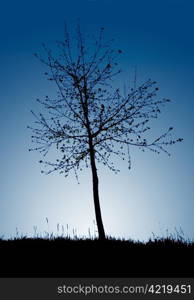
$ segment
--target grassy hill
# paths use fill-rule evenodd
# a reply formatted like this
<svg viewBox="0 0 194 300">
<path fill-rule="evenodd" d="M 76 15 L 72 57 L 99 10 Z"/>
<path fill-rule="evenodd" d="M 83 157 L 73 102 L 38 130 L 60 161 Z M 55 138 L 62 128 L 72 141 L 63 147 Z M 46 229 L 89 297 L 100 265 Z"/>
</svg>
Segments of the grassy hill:
<svg viewBox="0 0 194 300">
<path fill-rule="evenodd" d="M 0 239 L 0 276 L 3 277 L 194 277 L 194 243 L 187 242 L 180 239 L 166 238 L 150 240 L 146 243 L 108 238 L 104 241 L 100 241 L 96 239 L 73 239 L 60 237 L 52 238 L 29 238 L 28 237 L 6 240 Z"/>
</svg>

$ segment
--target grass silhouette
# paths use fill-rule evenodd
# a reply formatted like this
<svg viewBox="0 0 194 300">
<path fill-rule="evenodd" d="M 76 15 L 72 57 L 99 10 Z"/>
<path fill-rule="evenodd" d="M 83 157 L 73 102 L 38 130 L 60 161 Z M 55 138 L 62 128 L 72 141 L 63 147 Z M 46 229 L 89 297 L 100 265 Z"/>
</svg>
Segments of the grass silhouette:
<svg viewBox="0 0 194 300">
<path fill-rule="evenodd" d="M 73 239 L 69 236 L 57 236 L 47 233 L 46 237 L 37 236 L 30 238 L 23 236 L 6 240 L 0 238 L 0 256 L 1 262 L 0 275 L 2 277 L 194 277 L 194 263 L 193 259 L 194 255 L 194 243 L 188 240 L 179 235 L 169 235 L 166 237 L 154 237 L 147 242 L 119 239 L 108 237 L 105 241 L 101 241 L 96 238 L 79 238 L 76 234 Z"/>
</svg>

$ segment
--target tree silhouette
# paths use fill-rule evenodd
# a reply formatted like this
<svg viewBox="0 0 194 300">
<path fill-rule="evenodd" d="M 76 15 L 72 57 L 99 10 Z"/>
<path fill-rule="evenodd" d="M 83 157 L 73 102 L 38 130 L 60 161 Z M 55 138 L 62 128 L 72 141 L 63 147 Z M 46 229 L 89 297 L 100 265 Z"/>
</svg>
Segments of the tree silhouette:
<svg viewBox="0 0 194 300">
<path fill-rule="evenodd" d="M 126 155 L 130 169 L 130 159 L 129 150 L 130 146 L 136 146 L 143 150 L 147 149 L 157 153 L 164 152 L 169 154 L 165 147 L 183 140 L 179 139 L 173 140 L 169 137 L 173 128 L 171 127 L 161 135 L 150 142 L 145 136 L 150 129 L 149 124 L 150 120 L 159 116 L 161 107 L 170 100 L 156 98 L 158 89 L 155 82 L 150 79 L 137 87 L 129 88 L 122 93 L 120 89 L 112 86 L 113 79 L 120 71 L 117 66 L 116 58 L 123 52 L 119 49 L 113 50 L 110 46 L 111 42 L 105 43 L 103 36 L 104 28 L 100 29 L 98 38 L 92 43 L 93 50 L 89 49 L 79 25 L 76 31 L 76 37 L 73 41 L 66 27 L 64 40 L 56 43 L 61 53 L 57 57 L 43 44 L 46 55 L 46 59 L 36 53 L 35 56 L 48 67 L 47 79 L 55 82 L 57 89 L 57 98 L 47 96 L 42 100 L 36 99 L 45 109 L 47 115 L 33 113 L 36 120 L 36 128 L 29 127 L 33 132 L 32 141 L 38 146 L 29 150 L 39 150 L 45 156 L 51 148 L 57 149 L 58 157 L 55 162 L 39 160 L 50 169 L 41 172 L 48 174 L 56 170 L 67 176 L 72 169 L 77 177 L 83 165 L 91 168 L 93 184 L 93 195 L 96 219 L 100 239 L 105 239 L 105 233 L 101 215 L 99 196 L 99 183 L 96 163 L 102 163 L 116 173 L 120 170 L 115 169 L 113 155 L 118 155 L 124 160 Z M 72 45 L 76 40 L 76 47 Z"/>
</svg>

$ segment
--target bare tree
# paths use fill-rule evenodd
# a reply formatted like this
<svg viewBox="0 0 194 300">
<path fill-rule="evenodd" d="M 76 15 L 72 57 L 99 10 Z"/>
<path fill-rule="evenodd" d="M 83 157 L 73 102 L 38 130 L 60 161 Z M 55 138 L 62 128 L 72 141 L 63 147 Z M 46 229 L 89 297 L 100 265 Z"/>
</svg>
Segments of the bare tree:
<svg viewBox="0 0 194 300">
<path fill-rule="evenodd" d="M 164 152 L 169 154 L 165 147 L 183 140 L 179 138 L 175 140 L 168 139 L 173 128 L 171 127 L 160 136 L 150 141 L 144 136 L 150 129 L 149 124 L 150 120 L 159 116 L 161 107 L 170 100 L 156 98 L 158 89 L 155 82 L 150 79 L 137 87 L 129 88 L 123 92 L 118 88 L 113 87 L 113 79 L 120 71 L 117 66 L 116 58 L 123 52 L 119 49 L 115 50 L 110 47 L 111 42 L 105 43 L 103 37 L 104 28 L 100 29 L 98 37 L 92 45 L 93 50 L 89 50 L 79 26 L 76 31 L 76 39 L 72 40 L 66 28 L 64 41 L 57 43 L 61 53 L 57 57 L 43 44 L 46 55 L 46 59 L 39 55 L 35 54 L 48 68 L 47 78 L 55 83 L 57 87 L 57 95 L 55 99 L 46 95 L 44 100 L 36 99 L 44 108 L 47 115 L 33 113 L 36 120 L 36 128 L 29 127 L 33 132 L 32 141 L 39 145 L 31 150 L 39 150 L 45 156 L 51 148 L 57 149 L 58 157 L 55 162 L 44 160 L 39 162 L 50 168 L 44 173 L 48 174 L 54 171 L 59 171 L 67 176 L 72 169 L 77 177 L 79 171 L 85 166 L 91 168 L 93 184 L 93 196 L 97 226 L 100 239 L 105 239 L 105 233 L 101 215 L 99 196 L 99 183 L 96 163 L 102 163 L 116 173 L 120 171 L 115 168 L 113 155 L 118 155 L 124 160 L 126 155 L 130 169 L 130 159 L 129 150 L 130 146 L 136 146 L 143 150 L 147 149 L 157 153 Z M 74 44 L 76 40 L 76 48 Z"/>
</svg>

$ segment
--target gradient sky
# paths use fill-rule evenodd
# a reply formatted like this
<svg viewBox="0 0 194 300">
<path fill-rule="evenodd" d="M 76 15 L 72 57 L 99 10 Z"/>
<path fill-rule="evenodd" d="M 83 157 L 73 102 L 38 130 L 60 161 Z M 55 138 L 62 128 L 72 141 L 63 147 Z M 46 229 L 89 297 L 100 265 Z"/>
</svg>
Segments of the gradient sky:
<svg viewBox="0 0 194 300">
<path fill-rule="evenodd" d="M 34 231 L 33 226 L 37 226 L 37 232 L 56 232 L 57 223 L 66 228 L 68 223 L 68 233 L 72 234 L 74 227 L 79 235 L 88 235 L 88 227 L 92 235 L 95 233 L 93 200 L 92 195 L 91 174 L 84 170 L 78 186 L 73 174 L 68 179 L 56 173 L 47 176 L 40 173 L 40 153 L 28 152 L 31 145 L 30 133 L 27 128 L 33 121 L 30 110 L 40 111 L 35 99 L 55 92 L 55 88 L 44 78 L 45 67 L 33 57 L 33 52 L 41 52 L 41 43 L 45 42 L 50 48 L 55 47 L 55 41 L 63 38 L 64 21 L 67 22 L 70 32 L 74 29 L 78 18 L 84 33 L 95 34 L 100 27 L 105 27 L 105 35 L 108 39 L 115 38 L 117 47 L 124 51 L 120 61 L 125 81 L 133 77 L 135 66 L 139 83 L 151 77 L 159 83 L 161 97 L 171 98 L 172 102 L 165 107 L 159 119 L 153 123 L 153 134 L 159 134 L 170 126 L 175 127 L 174 136 L 184 138 L 184 142 L 168 148 L 172 155 L 169 159 L 164 153 L 159 156 L 149 152 L 143 153 L 136 149 L 131 149 L 132 169 L 129 171 L 126 165 L 118 161 L 121 171 L 119 175 L 112 174 L 109 170 L 99 167 L 100 190 L 102 214 L 106 233 L 113 236 L 144 240 L 154 235 L 165 236 L 167 231 L 173 233 L 181 227 L 186 238 L 194 239 L 194 186 L 193 182 L 194 174 L 194 140 L 193 136 L 194 128 L 194 21 L 193 16 L 194 2 L 187 0 L 132 0 L 90 0 L 20 1 L 1 1 L 0 14 L 0 67 L 0 86 L 1 90 L 0 131 L 1 138 L 0 157 L 0 235 L 7 237 L 15 236 L 17 227 L 19 233 L 33 235 Z M 48 217 L 49 224 L 45 223 Z"/>
</svg>

